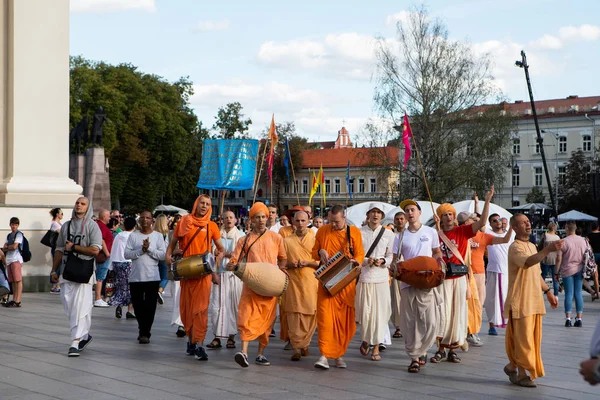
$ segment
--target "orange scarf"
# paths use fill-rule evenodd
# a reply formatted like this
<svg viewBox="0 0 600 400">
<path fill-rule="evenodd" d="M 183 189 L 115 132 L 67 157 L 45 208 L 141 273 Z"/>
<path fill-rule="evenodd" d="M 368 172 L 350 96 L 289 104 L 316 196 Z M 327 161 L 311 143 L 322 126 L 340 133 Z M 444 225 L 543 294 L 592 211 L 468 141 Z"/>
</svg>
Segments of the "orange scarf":
<svg viewBox="0 0 600 400">
<path fill-rule="evenodd" d="M 191 213 L 187 215 L 183 216 L 177 225 L 174 235 L 177 237 L 183 237 L 187 236 L 190 232 L 194 232 L 200 227 L 206 226 L 209 224 L 212 212 L 212 208 L 209 208 L 207 212 L 204 216 L 200 217 L 196 216 L 199 201 L 201 197 L 199 196 L 195 202 Z"/>
</svg>

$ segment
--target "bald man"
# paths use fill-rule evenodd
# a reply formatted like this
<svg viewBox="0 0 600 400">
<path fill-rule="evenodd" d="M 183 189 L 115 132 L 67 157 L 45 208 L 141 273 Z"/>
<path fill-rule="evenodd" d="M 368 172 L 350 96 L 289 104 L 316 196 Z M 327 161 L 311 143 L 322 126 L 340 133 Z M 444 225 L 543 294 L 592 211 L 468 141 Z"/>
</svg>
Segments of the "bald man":
<svg viewBox="0 0 600 400">
<path fill-rule="evenodd" d="M 102 292 L 103 281 L 105 280 L 108 272 L 108 268 L 110 264 L 110 260 L 109 260 L 113 242 L 113 238 L 112 231 L 106 226 L 110 220 L 110 212 L 105 209 L 101 209 L 98 215 L 97 223 L 102 235 L 102 248 L 96 258 L 96 273 L 95 296 L 94 307 L 109 307 L 109 304 L 103 300 L 101 292 Z"/>
</svg>

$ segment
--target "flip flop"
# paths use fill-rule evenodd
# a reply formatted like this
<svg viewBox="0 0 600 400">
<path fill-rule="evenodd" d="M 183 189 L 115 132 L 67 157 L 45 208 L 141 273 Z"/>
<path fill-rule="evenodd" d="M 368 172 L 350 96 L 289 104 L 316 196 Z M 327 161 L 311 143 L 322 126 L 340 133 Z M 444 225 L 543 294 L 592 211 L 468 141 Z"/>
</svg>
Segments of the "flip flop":
<svg viewBox="0 0 600 400">
<path fill-rule="evenodd" d="M 403 337 L 401 333 L 400 329 L 396 329 L 396 331 L 394 333 L 392 337 L 395 338 L 401 338 Z"/>
<path fill-rule="evenodd" d="M 374 361 L 381 361 L 382 358 L 381 358 L 380 354 L 374 354 L 371 356 L 371 360 Z"/>
<path fill-rule="evenodd" d="M 361 343 L 360 350 L 361 355 L 366 356 L 368 355 L 370 351 L 370 347 L 368 343 L 364 341 Z"/>
<path fill-rule="evenodd" d="M 505 374 L 509 377 L 509 381 L 514 384 L 518 384 L 517 379 L 517 370 L 514 370 L 512 371 L 505 366 L 503 370 Z"/>
<path fill-rule="evenodd" d="M 524 378 L 523 378 L 517 382 L 517 385 L 524 387 L 528 387 L 533 388 L 537 387 L 537 384 L 531 379 L 532 378 L 528 376 Z"/>
</svg>

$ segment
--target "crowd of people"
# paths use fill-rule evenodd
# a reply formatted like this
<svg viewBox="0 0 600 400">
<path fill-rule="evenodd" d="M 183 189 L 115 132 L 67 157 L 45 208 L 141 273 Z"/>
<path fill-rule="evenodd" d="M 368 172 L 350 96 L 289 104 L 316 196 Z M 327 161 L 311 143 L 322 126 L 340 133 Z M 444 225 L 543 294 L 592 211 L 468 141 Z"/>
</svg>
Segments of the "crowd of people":
<svg viewBox="0 0 600 400">
<path fill-rule="evenodd" d="M 93 307 L 115 307 L 115 318 L 122 318 L 123 307 L 127 307 L 126 318 L 138 320 L 138 343 L 149 344 L 157 305 L 164 303 L 163 294 L 170 283 L 173 296 L 172 322 L 178 337 L 187 337 L 186 354 L 204 362 L 210 357 L 206 349 L 235 348 L 238 334 L 242 349 L 233 358 L 242 367 L 249 367 L 249 342 L 258 341 L 255 365 L 270 366 L 266 350 L 279 316 L 281 337 L 295 362 L 310 355 L 309 346 L 317 330 L 318 353 L 314 368 L 328 370 L 332 359 L 336 368 L 347 368 L 344 356 L 358 328 L 360 339 L 359 353 L 377 362 L 393 339 L 403 338 L 405 350 L 410 359 L 407 372 L 417 373 L 429 363 L 462 363 L 457 350 L 484 344 L 480 337 L 484 309 L 489 323 L 487 334 L 495 337 L 500 329 L 505 329 L 507 359 L 504 371 L 513 384 L 535 388 L 535 379 L 545 375 L 541 355 L 542 319 L 545 313 L 544 296 L 552 308 L 557 308 L 559 293 L 564 290 L 565 327 L 583 327 L 583 283 L 595 279 L 595 298 L 598 291 L 596 263 L 600 260 L 600 232 L 596 223 L 587 239 L 577 235 L 575 223 L 567 222 L 565 239 L 556 236 L 556 225 L 551 224 L 537 246 L 530 241 L 531 223 L 525 214 L 514 214 L 510 220 L 488 211 L 494 188 L 487 192 L 480 214 L 478 197 L 474 195 L 475 211 L 457 213 L 451 203 L 441 204 L 434 213 L 437 229 L 422 224 L 420 204 L 410 199 L 402 201 L 390 227 L 381 225 L 387 216 L 376 203 L 369 205 L 362 228 L 347 223 L 344 206 L 334 205 L 325 219 L 313 216 L 311 207 L 297 205 L 280 216 L 277 207 L 257 202 L 250 208 L 247 222 L 239 224 L 234 212 L 227 211 L 213 222 L 211 197 L 200 194 L 189 215 L 170 219 L 144 210 L 137 218 L 123 218 L 119 211 L 101 210 L 94 219 L 91 202 L 83 196 L 76 201 L 70 220 L 62 224 L 62 210 L 53 208 L 51 230 L 58 232 L 51 271 L 52 293 L 59 293 L 72 330 L 68 356 L 77 358 L 90 342 Z M 235 274 L 240 264 L 261 263 L 272 273 L 278 268 L 287 275 L 287 289 L 281 297 L 260 295 Z M 19 220 L 13 217 L 10 222 L 11 230 L 1 254 L 13 291 L 13 299 L 7 307 L 19 307 L 22 289 Z M 421 262 L 426 258 L 446 274 L 440 284 L 429 289 L 395 279 L 404 263 Z M 333 295 L 314 273 L 328 267 L 343 254 L 349 268 L 359 270 L 358 276 Z M 207 273 L 192 279 L 169 280 L 170 268 L 178 260 L 209 254 L 214 255 L 214 263 Z M 591 383 L 600 383 L 600 361 L 585 361 L 580 372 Z M 110 270 L 114 275 L 114 295 L 103 298 L 102 284 Z M 600 354 L 600 323 L 590 352 L 593 358 Z M 576 319 L 571 319 L 574 298 Z M 269 273 L 260 279 L 269 281 Z"/>
</svg>

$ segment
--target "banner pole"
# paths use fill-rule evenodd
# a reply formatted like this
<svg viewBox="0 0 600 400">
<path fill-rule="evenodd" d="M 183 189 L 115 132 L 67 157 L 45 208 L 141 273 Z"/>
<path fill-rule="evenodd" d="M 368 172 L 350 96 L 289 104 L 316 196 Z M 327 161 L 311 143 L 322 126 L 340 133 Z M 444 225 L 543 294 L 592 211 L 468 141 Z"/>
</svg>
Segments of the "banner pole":
<svg viewBox="0 0 600 400">
<path fill-rule="evenodd" d="M 260 182 L 260 179 L 266 155 L 266 150 L 268 146 L 267 145 L 266 140 L 265 143 L 263 154 L 263 157 L 261 163 L 257 180 L 256 185 L 255 191 L 254 192 L 253 203 L 257 201 L 256 200 L 257 189 Z M 259 142 L 259 148 L 260 146 L 260 140 Z"/>
<path fill-rule="evenodd" d="M 292 169 L 293 182 L 292 183 L 295 190 L 297 201 L 297 205 L 301 205 L 300 202 L 298 192 L 296 189 L 295 184 L 296 181 L 294 168 L 292 160 L 291 153 L 289 150 L 289 146 L 286 142 L 287 149 L 286 149 L 289 155 L 290 168 Z"/>
</svg>

